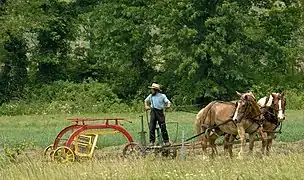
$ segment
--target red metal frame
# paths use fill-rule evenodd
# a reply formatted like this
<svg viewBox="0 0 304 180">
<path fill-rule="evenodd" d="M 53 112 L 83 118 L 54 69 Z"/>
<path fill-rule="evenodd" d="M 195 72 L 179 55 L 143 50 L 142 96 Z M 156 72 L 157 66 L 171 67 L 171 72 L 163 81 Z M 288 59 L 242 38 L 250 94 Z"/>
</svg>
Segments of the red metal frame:
<svg viewBox="0 0 304 180">
<path fill-rule="evenodd" d="M 126 139 L 131 143 L 132 142 L 134 142 L 133 137 L 129 134 L 127 130 L 121 126 L 114 124 L 96 124 L 92 125 L 84 125 L 79 128 L 74 132 L 71 134 L 66 144 L 66 146 L 70 147 L 75 137 L 81 133 L 82 132 L 89 129 L 113 129 L 118 131 L 123 134 Z"/>
<path fill-rule="evenodd" d="M 125 121 L 131 123 L 133 122 L 131 121 L 130 121 L 125 118 L 69 118 L 66 120 L 72 120 L 70 121 L 77 123 L 75 124 L 79 124 L 81 121 L 83 126 L 84 125 L 86 124 L 85 122 L 99 121 L 101 120 L 105 121 L 105 124 L 109 124 L 109 121 L 115 121 L 115 124 L 118 125 L 118 121 Z"/>
<path fill-rule="evenodd" d="M 53 144 L 53 148 L 57 148 L 59 142 L 63 135 L 67 132 L 71 130 L 77 129 L 82 125 L 74 124 L 72 125 L 71 125 L 65 128 L 61 131 L 60 132 L 55 139 Z"/>
<path fill-rule="evenodd" d="M 53 148 L 57 148 L 60 140 L 64 134 L 71 130 L 71 131 L 75 130 L 74 131 L 69 137 L 66 143 L 66 146 L 70 147 L 75 137 L 81 133 L 82 132 L 89 129 L 113 129 L 118 131 L 123 134 L 126 139 L 130 142 L 134 142 L 133 138 L 127 130 L 120 125 L 119 126 L 118 121 L 126 121 L 130 123 L 133 123 L 124 118 L 68 118 L 68 120 L 72 120 L 71 121 L 76 123 L 65 128 L 58 134 L 53 144 Z M 85 122 L 95 121 L 99 121 L 97 120 L 101 120 L 105 121 L 104 124 L 85 124 Z M 109 124 L 109 121 L 115 121 L 114 124 Z M 78 123 L 83 122 L 80 124 Z"/>
<path fill-rule="evenodd" d="M 83 121 L 90 121 L 105 120 L 122 120 L 130 122 L 132 121 L 130 121 L 125 118 L 69 118 L 66 120 L 70 120 L 74 122 Z"/>
</svg>

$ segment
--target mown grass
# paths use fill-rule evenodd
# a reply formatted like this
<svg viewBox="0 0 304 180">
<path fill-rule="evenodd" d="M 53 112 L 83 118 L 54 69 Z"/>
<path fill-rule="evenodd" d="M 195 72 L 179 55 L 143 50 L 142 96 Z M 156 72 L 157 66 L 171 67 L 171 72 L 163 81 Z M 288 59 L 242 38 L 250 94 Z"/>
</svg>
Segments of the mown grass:
<svg viewBox="0 0 304 180">
<path fill-rule="evenodd" d="M 186 156 L 186 160 L 181 160 L 180 155 L 175 160 L 163 159 L 159 157 L 148 156 L 147 158 L 135 160 L 124 159 L 120 158 L 121 152 L 121 147 L 105 149 L 101 149 L 101 147 L 122 144 L 126 142 L 123 137 L 111 136 L 105 137 L 101 137 L 99 147 L 96 151 L 97 155 L 91 160 L 82 160 L 74 163 L 60 164 L 44 161 L 41 157 L 42 149 L 39 147 L 44 147 L 52 142 L 59 131 L 65 126 L 70 125 L 70 121 L 64 120 L 68 117 L 126 117 L 134 122 L 131 124 L 125 123 L 125 127 L 134 137 L 138 137 L 137 133 L 140 128 L 140 123 L 139 114 L 100 114 L 94 115 L 90 114 L 82 115 L 28 116 L 0 117 L 0 140 L 1 144 L 17 144 L 21 142 L 34 142 L 37 147 L 31 150 L 27 150 L 18 157 L 14 163 L 0 157 L 0 179 L 20 179 L 24 180 L 31 179 L 68 179 L 166 179 L 303 179 L 304 175 L 304 151 L 303 149 L 304 141 L 297 141 L 304 138 L 304 111 L 287 111 L 288 116 L 283 128 L 283 133 L 279 134 L 273 147 L 274 151 L 269 157 L 262 156 L 258 153 L 260 148 L 260 142 L 256 143 L 255 153 L 253 157 L 245 157 L 244 161 L 236 158 L 231 159 L 223 156 L 222 148 L 219 148 L 221 154 L 214 159 L 203 159 L 199 153 L 192 153 Z M 196 114 L 176 112 L 171 112 L 167 114 L 167 121 L 178 121 L 180 124 L 180 129 L 185 129 L 186 137 L 190 137 L 194 134 L 193 129 L 193 122 Z M 169 133 L 173 136 L 173 127 L 169 127 Z M 99 153 L 107 154 L 99 156 Z M 239 150 L 234 149 L 235 153 Z"/>
<path fill-rule="evenodd" d="M 304 168 L 304 152 L 300 153 L 290 153 L 286 155 L 275 155 L 268 157 L 259 158 L 253 157 L 240 160 L 235 158 L 231 159 L 222 156 L 215 159 L 204 160 L 199 155 L 187 158 L 185 161 L 179 159 L 175 160 L 169 160 L 150 158 L 136 160 L 118 159 L 117 158 L 104 160 L 83 161 L 79 163 L 59 164 L 29 159 L 20 163 L 10 164 L 4 167 L 0 167 L 0 177 L 4 179 L 25 180 L 39 179 L 52 180 L 99 179 L 259 179 L 303 179 L 304 175 L 303 166 Z"/>
</svg>

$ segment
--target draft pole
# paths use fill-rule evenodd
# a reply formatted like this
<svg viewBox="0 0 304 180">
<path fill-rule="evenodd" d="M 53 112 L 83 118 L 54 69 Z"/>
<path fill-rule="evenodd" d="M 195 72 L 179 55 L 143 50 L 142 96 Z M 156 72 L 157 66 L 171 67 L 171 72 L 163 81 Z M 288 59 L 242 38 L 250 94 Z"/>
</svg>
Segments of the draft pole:
<svg viewBox="0 0 304 180">
<path fill-rule="evenodd" d="M 182 130 L 182 144 L 181 157 L 183 161 L 185 158 L 185 149 L 184 142 L 185 144 L 184 137 L 184 127 Z"/>
<path fill-rule="evenodd" d="M 139 132 L 140 138 L 140 142 L 143 147 L 147 146 L 146 145 L 146 131 L 144 129 L 144 124 L 143 115 L 139 116 L 141 119 L 141 131 Z"/>
</svg>

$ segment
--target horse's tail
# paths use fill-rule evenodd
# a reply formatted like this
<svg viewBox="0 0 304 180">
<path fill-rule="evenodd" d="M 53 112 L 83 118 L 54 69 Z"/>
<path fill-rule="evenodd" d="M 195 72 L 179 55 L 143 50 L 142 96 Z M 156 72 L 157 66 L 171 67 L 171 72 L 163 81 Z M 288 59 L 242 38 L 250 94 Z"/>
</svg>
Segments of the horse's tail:
<svg viewBox="0 0 304 180">
<path fill-rule="evenodd" d="M 200 110 L 196 117 L 195 126 L 196 134 L 200 134 L 202 131 L 202 125 L 204 124 L 205 120 L 209 114 L 210 111 L 213 106 L 216 102 L 217 101 L 212 101 L 214 102 L 209 103 L 206 107 Z"/>
</svg>

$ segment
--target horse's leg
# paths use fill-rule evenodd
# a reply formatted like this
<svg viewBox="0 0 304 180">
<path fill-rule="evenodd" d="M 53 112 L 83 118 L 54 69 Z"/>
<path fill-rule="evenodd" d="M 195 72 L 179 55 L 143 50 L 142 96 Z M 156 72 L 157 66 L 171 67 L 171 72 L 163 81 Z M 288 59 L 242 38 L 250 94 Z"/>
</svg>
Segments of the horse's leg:
<svg viewBox="0 0 304 180">
<path fill-rule="evenodd" d="M 202 140 L 201 142 L 202 148 L 203 156 L 204 160 L 207 156 L 207 137 L 206 136 L 202 136 Z"/>
<path fill-rule="evenodd" d="M 254 144 L 256 133 L 256 132 L 249 134 L 249 154 L 251 155 L 253 152 Z"/>
<path fill-rule="evenodd" d="M 224 147 L 224 153 L 225 155 L 228 154 L 229 148 L 229 142 L 231 135 L 229 134 L 225 134 L 223 143 Z"/>
<path fill-rule="evenodd" d="M 273 133 L 268 133 L 267 138 L 266 153 L 268 156 L 269 154 L 271 149 L 273 138 L 274 140 L 274 135 L 276 134 Z"/>
<path fill-rule="evenodd" d="M 233 141 L 235 140 L 236 136 L 237 135 L 230 135 L 229 142 L 228 141 L 229 144 L 228 149 L 229 155 L 232 159 L 233 155 L 233 150 L 232 152 L 233 148 Z"/>
<path fill-rule="evenodd" d="M 209 143 L 212 150 L 212 154 L 211 157 L 214 158 L 214 156 L 218 154 L 218 153 L 215 142 L 217 138 L 217 136 L 216 135 L 212 135 L 209 139 Z"/>
<path fill-rule="evenodd" d="M 237 123 L 238 134 L 240 138 L 241 142 L 241 147 L 238 155 L 240 159 L 241 157 L 242 159 L 242 157 L 244 153 L 244 151 L 246 144 L 245 130 L 242 123 Z"/>
<path fill-rule="evenodd" d="M 261 138 L 262 144 L 261 152 L 264 156 L 265 152 L 265 149 L 267 145 L 267 141 L 269 140 L 267 140 L 269 136 L 269 133 L 265 133 L 268 135 L 262 139 Z"/>
</svg>

